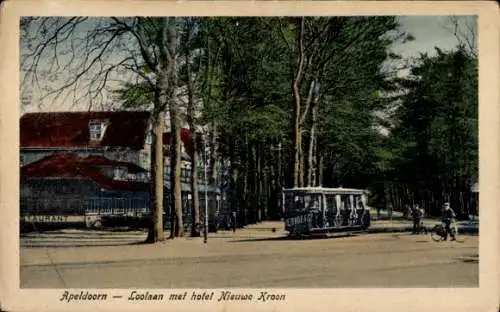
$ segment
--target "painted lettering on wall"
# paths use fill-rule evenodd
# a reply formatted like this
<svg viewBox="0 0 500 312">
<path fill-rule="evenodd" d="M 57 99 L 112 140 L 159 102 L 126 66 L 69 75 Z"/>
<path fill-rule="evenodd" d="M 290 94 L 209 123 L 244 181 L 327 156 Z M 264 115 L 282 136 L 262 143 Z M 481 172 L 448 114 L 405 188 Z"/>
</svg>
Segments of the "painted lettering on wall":
<svg viewBox="0 0 500 312">
<path fill-rule="evenodd" d="M 21 216 L 21 220 L 25 222 L 48 223 L 63 223 L 68 221 L 68 216 L 58 215 L 23 215 L 25 216 Z"/>
</svg>

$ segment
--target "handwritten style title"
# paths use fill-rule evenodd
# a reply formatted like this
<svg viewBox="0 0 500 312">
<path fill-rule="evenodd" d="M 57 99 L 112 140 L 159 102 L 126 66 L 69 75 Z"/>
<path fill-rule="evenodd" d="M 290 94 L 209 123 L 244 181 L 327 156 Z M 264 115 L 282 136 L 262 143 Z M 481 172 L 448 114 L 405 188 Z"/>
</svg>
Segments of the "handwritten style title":
<svg viewBox="0 0 500 312">
<path fill-rule="evenodd" d="M 58 301 L 71 302 L 94 301 L 105 301 L 110 299 L 133 301 L 191 301 L 203 301 L 207 302 L 214 301 L 218 302 L 227 301 L 243 301 L 247 302 L 252 301 L 262 302 L 275 301 L 282 301 L 286 300 L 286 294 L 282 293 L 273 293 L 268 291 L 250 292 L 244 292 L 222 291 L 219 292 L 211 291 L 196 292 L 196 291 L 189 292 L 187 291 L 179 293 L 169 293 L 142 291 L 134 291 L 136 290 L 130 292 L 128 296 L 114 295 L 110 295 L 106 293 L 94 293 L 81 291 L 77 293 L 71 293 L 68 291 L 64 291 Z"/>
</svg>

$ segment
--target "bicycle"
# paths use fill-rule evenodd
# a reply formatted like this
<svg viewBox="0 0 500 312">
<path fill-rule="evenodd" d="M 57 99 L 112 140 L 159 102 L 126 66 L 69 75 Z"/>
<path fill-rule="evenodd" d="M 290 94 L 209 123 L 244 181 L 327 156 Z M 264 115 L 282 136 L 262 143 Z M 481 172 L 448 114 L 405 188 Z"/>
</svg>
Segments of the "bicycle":
<svg viewBox="0 0 500 312">
<path fill-rule="evenodd" d="M 444 241 L 446 236 L 446 229 L 443 221 L 441 223 L 434 226 L 431 230 L 431 236 L 432 240 L 437 241 L 435 242 Z M 457 242 L 463 242 L 462 240 L 458 240 L 457 238 L 457 234 L 458 234 L 456 222 L 453 222 L 452 226 L 450 226 L 452 232 L 454 237 Z"/>
</svg>

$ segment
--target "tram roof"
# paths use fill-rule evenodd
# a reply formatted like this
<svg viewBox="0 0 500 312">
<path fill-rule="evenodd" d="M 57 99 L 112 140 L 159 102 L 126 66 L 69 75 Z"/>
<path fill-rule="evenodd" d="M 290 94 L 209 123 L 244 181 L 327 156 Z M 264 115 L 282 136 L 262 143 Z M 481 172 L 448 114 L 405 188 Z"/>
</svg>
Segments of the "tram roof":
<svg viewBox="0 0 500 312">
<path fill-rule="evenodd" d="M 315 187 L 297 187 L 299 188 L 295 188 L 283 189 L 284 192 L 293 192 L 314 193 L 321 193 L 342 194 L 363 194 L 367 193 L 367 191 L 362 189 L 344 188 L 337 188 Z"/>
</svg>

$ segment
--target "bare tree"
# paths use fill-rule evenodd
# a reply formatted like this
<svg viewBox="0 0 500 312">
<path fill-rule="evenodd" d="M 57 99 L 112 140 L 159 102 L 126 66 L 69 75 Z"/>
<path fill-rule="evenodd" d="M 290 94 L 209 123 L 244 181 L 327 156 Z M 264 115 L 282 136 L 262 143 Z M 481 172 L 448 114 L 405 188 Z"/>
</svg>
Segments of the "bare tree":
<svg viewBox="0 0 500 312">
<path fill-rule="evenodd" d="M 458 41 L 460 46 L 466 50 L 471 56 L 477 57 L 477 17 L 475 16 L 451 16 L 446 19 L 444 27 L 453 33 L 453 34 Z"/>
<path fill-rule="evenodd" d="M 170 100 L 173 90 L 172 78 L 176 68 L 179 22 L 178 18 L 166 17 L 157 18 L 141 17 L 120 18 L 116 17 L 104 18 L 74 17 L 26 17 L 21 19 L 21 70 L 24 74 L 22 78 L 22 87 L 28 85 L 34 86 L 42 92 L 41 101 L 45 103 L 70 102 L 74 105 L 83 104 L 90 109 L 105 105 L 111 91 L 121 88 L 124 82 L 146 84 L 154 94 L 151 105 L 152 136 L 153 142 L 151 157 L 151 171 L 153 178 L 151 192 L 154 211 L 147 241 L 155 242 L 164 240 L 163 225 L 163 143 L 164 113 L 169 104 L 174 102 Z M 174 186 L 174 194 L 180 193 L 180 184 Z M 175 170 L 176 174 L 180 175 L 180 170 Z M 175 164 L 180 167 L 180 162 Z"/>
</svg>

